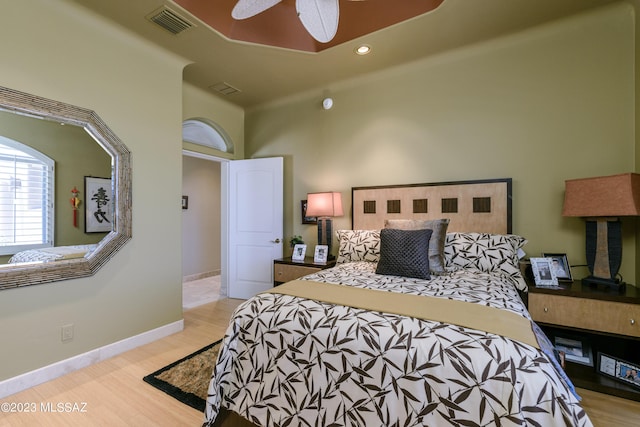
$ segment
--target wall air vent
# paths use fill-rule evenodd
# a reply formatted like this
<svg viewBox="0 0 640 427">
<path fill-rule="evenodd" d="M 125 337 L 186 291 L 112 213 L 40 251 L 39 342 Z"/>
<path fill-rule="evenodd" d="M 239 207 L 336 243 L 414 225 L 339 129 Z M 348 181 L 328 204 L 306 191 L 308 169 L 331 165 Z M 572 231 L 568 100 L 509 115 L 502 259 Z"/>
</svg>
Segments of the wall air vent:
<svg viewBox="0 0 640 427">
<path fill-rule="evenodd" d="M 240 90 L 232 86 L 225 82 L 221 82 L 208 87 L 211 89 L 225 95 L 230 95 L 234 93 L 241 92 Z"/>
<path fill-rule="evenodd" d="M 195 26 L 195 25 L 190 22 L 186 19 L 182 17 L 172 10 L 165 7 L 163 7 L 147 15 L 147 19 L 175 35 L 177 35 Z"/>
</svg>

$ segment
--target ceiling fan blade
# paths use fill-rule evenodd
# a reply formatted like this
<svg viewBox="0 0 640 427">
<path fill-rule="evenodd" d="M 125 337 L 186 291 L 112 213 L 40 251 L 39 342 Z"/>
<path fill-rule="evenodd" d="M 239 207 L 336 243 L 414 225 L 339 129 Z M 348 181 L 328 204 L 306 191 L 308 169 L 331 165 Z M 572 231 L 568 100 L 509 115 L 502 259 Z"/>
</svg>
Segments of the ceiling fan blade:
<svg viewBox="0 0 640 427">
<path fill-rule="evenodd" d="M 281 0 L 238 0 L 238 1 L 233 9 L 231 14 L 234 19 L 239 20 L 246 19 L 256 15 L 272 7 L 281 2 Z"/>
<path fill-rule="evenodd" d="M 339 17 L 339 5 L 338 0 L 296 0 L 296 7 L 299 18 L 306 29 L 313 38 L 322 43 L 326 43 L 333 39 L 337 32 Z"/>
</svg>

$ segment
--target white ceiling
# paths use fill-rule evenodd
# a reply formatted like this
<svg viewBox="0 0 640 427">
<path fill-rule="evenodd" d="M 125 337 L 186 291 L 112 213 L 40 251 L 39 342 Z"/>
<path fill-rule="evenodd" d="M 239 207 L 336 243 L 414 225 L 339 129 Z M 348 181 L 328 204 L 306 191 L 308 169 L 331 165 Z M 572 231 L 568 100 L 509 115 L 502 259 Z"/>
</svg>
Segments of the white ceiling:
<svg viewBox="0 0 640 427">
<path fill-rule="evenodd" d="M 83 6 L 184 57 L 193 62 L 184 70 L 184 80 L 197 86 L 208 90 L 241 107 L 250 108 L 302 92 L 329 89 L 332 83 L 422 58 L 436 53 L 499 36 L 614 2 L 616 0 L 446 0 L 435 11 L 317 53 L 303 52 L 233 41 L 224 37 L 171 1 L 155 0 L 68 0 Z M 145 18 L 163 5 L 185 17 L 197 26 L 178 35 L 174 35 Z M 221 82 L 225 82 L 241 91 L 230 95 L 220 95 L 208 87 Z M 366 56 L 355 56 L 353 49 L 362 42 L 372 46 L 373 52 Z"/>
</svg>

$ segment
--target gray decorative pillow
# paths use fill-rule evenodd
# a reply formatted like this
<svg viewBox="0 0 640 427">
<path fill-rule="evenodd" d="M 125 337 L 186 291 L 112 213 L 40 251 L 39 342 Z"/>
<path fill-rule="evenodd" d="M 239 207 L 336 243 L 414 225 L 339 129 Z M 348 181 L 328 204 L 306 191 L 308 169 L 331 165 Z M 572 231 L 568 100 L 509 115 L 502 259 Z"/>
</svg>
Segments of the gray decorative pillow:
<svg viewBox="0 0 640 427">
<path fill-rule="evenodd" d="M 380 254 L 380 230 L 338 230 L 337 233 L 339 245 L 339 250 L 336 262 L 340 263 L 361 261 L 378 262 Z"/>
<path fill-rule="evenodd" d="M 413 278 L 426 279 L 430 279 L 429 260 L 428 248 L 430 239 L 433 231 L 431 229 L 413 230 L 404 230 L 385 228 L 380 231 L 380 258 L 376 270 L 376 274 L 390 275 Z"/>
<path fill-rule="evenodd" d="M 385 228 L 408 230 L 429 229 L 433 230 L 429 245 L 429 252 L 430 272 L 436 274 L 442 274 L 446 272 L 445 268 L 444 249 L 448 225 L 450 221 L 447 217 L 443 219 L 427 220 L 385 220 Z"/>
<path fill-rule="evenodd" d="M 522 248 L 528 241 L 519 235 L 504 235 L 481 233 L 448 233 L 446 237 L 445 252 L 446 269 L 451 270 L 461 269 L 485 272 L 499 272 L 509 276 L 517 288 L 521 290 L 526 290 L 526 284 L 522 276 L 519 264 L 518 249 Z"/>
</svg>

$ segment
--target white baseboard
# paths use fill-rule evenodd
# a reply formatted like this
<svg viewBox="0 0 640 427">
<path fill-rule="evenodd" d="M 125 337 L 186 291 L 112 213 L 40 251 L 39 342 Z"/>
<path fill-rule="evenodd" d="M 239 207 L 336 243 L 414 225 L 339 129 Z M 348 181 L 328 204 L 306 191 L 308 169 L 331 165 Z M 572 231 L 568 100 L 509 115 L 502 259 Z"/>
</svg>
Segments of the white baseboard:
<svg viewBox="0 0 640 427">
<path fill-rule="evenodd" d="M 221 274 L 221 270 L 219 269 L 217 270 L 216 270 L 200 273 L 184 276 L 183 277 L 183 283 L 202 279 L 213 276 L 219 275 Z"/>
<path fill-rule="evenodd" d="M 52 364 L 5 380 L 0 382 L 0 399 L 43 383 L 125 352 L 181 331 L 184 329 L 184 320 L 177 321 L 157 328 L 87 352 Z"/>
</svg>

